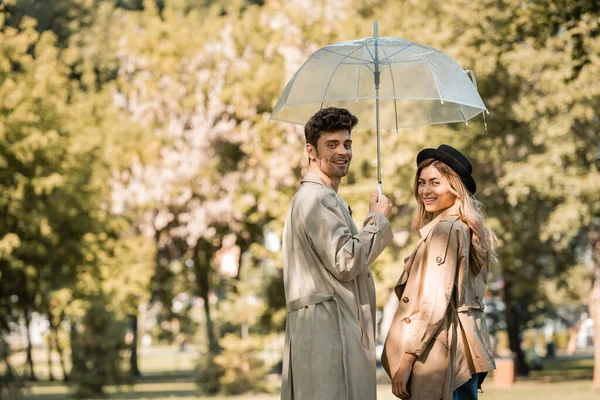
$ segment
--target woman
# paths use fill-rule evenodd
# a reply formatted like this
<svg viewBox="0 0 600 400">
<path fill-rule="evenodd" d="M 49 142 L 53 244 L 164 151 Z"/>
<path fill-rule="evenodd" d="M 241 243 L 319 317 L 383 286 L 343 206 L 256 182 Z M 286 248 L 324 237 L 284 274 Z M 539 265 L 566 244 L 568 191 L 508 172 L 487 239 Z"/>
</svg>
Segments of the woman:
<svg viewBox="0 0 600 400">
<path fill-rule="evenodd" d="M 476 183 L 471 175 L 472 169 L 471 163 L 462 153 L 448 145 L 442 145 L 435 149 L 424 149 L 417 156 L 418 168 L 414 184 L 414 194 L 419 204 L 412 226 L 418 230 L 420 238 L 413 252 L 405 261 L 404 270 L 395 288 L 400 302 L 389 331 L 382 357 L 383 366 L 392 380 L 392 392 L 402 399 L 425 400 L 476 399 L 478 388 L 489 371 L 495 368 L 494 360 L 485 319 L 483 300 L 488 272 L 488 265 L 495 257 L 494 248 L 495 236 L 485 225 L 481 204 L 475 199 Z"/>
</svg>

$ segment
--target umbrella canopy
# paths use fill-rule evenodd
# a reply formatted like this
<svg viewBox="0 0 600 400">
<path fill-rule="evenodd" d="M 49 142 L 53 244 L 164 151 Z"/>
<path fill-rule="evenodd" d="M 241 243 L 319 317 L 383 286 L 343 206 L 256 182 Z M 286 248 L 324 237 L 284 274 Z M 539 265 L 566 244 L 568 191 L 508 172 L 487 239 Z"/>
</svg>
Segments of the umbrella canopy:
<svg viewBox="0 0 600 400">
<path fill-rule="evenodd" d="M 377 135 L 377 186 L 380 196 L 382 192 L 380 145 L 380 128 L 394 129 L 457 122 L 464 122 L 487 110 L 477 91 L 474 74 L 463 70 L 459 64 L 446 54 L 434 48 L 403 39 L 378 36 L 378 23 L 374 20 L 374 37 L 328 45 L 315 52 L 302 66 L 287 84 L 272 113 L 271 119 L 303 125 L 320 109 L 332 106 L 346 108 L 359 118 L 357 128 L 375 128 Z"/>
<path fill-rule="evenodd" d="M 394 129 L 457 122 L 464 122 L 487 110 L 472 80 L 456 61 L 437 49 L 399 38 L 379 37 L 375 36 L 326 46 L 314 53 L 302 66 L 287 84 L 274 109 L 271 119 L 304 125 L 313 114 L 322 108 L 332 106 L 346 108 L 359 118 L 358 128 L 380 128 Z M 379 75 L 379 88 L 376 88 L 376 75 Z M 380 123 L 377 127 L 377 110 L 380 115 Z M 375 104 L 379 98 L 379 107 Z"/>
</svg>

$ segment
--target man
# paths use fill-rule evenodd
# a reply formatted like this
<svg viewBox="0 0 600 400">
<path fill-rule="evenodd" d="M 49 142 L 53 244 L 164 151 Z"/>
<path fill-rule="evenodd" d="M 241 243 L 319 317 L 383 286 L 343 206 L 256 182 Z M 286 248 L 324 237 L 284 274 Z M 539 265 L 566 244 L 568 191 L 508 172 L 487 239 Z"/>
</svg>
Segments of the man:
<svg viewBox="0 0 600 400">
<path fill-rule="evenodd" d="M 359 120 L 347 110 L 333 107 L 320 110 L 305 125 L 306 149 L 309 160 L 309 169 L 291 203 L 286 219 L 283 238 L 284 266 L 284 284 L 288 313 L 281 400 L 374 400 L 376 396 L 375 331 L 375 291 L 373 278 L 369 266 L 393 239 L 389 217 L 392 205 L 384 195 L 378 200 L 377 189 L 373 192 L 363 230 L 359 233 L 351 217 L 351 209 L 337 193 L 341 179 L 347 174 L 352 155 L 351 131 Z"/>
</svg>

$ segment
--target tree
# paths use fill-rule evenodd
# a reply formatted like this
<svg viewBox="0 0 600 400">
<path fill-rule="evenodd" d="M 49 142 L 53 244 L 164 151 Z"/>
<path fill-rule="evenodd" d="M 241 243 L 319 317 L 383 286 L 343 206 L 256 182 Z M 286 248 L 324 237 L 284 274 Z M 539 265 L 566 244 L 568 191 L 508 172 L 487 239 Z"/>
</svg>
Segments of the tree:
<svg viewBox="0 0 600 400">
<path fill-rule="evenodd" d="M 3 315 L 16 317 L 15 312 L 20 312 L 27 322 L 32 312 L 48 313 L 49 293 L 75 281 L 77 268 L 86 262 L 86 236 L 96 229 L 96 189 L 91 181 L 96 149 L 81 141 L 77 123 L 82 121 L 69 106 L 70 89 L 67 78 L 68 68 L 66 61 L 55 46 L 55 37 L 50 31 L 40 35 L 35 31 L 36 21 L 24 16 L 18 28 L 0 25 L 2 40 L 2 65 L 0 73 L 2 99 L 0 109 L 2 144 L 0 148 L 2 184 L 0 203 L 4 217 L 0 225 L 0 240 L 1 246 L 0 263 L 2 303 L 8 310 Z M 30 344 L 28 355 L 32 379 L 34 377 Z"/>
<path fill-rule="evenodd" d="M 240 73 L 258 73 L 270 96 L 276 88 L 268 78 L 274 68 L 251 70 L 246 67 L 246 62 L 262 63 L 262 56 L 235 42 L 246 39 L 228 19 L 238 18 L 234 9 L 229 17 L 219 18 L 220 8 L 188 9 L 183 2 L 169 2 L 161 12 L 147 1 L 143 11 L 132 12 L 106 7 L 99 12 L 114 23 L 96 26 L 111 38 L 107 44 L 94 43 L 92 49 L 108 46 L 115 49 L 118 78 L 110 84 L 116 107 L 120 108 L 124 117 L 149 132 L 147 150 L 112 178 L 114 209 L 133 220 L 138 230 L 153 238 L 157 247 L 156 272 L 153 281 L 153 299 L 160 297 L 166 314 L 170 312 L 171 281 L 175 278 L 171 272 L 172 261 L 191 259 L 194 274 L 184 276 L 195 286 L 194 291 L 204 299 L 210 349 L 217 350 L 208 297 L 220 280 L 215 258 L 227 236 L 234 235 L 236 244 L 244 254 L 252 244 L 262 240 L 264 225 L 273 218 L 265 204 L 276 200 L 276 196 L 263 188 L 262 179 L 271 179 L 273 185 L 285 177 L 285 169 L 273 170 L 261 163 L 273 161 L 261 156 L 274 150 L 269 137 L 261 137 L 257 127 L 264 128 L 264 102 L 272 100 L 243 97 L 233 90 Z M 263 53 L 268 44 L 264 39 L 256 44 Z M 252 80 L 248 77 L 239 84 L 240 90 L 249 91 L 243 86 Z M 249 16 L 244 16 L 245 23 L 252 21 Z"/>
<path fill-rule="evenodd" d="M 513 202 L 521 200 L 534 190 L 552 199 L 555 205 L 542 223 L 540 238 L 542 242 L 551 242 L 558 253 L 574 248 L 580 250 L 580 260 L 589 264 L 592 279 L 589 308 L 597 326 L 600 319 L 598 312 L 600 299 L 600 253 L 599 230 L 600 210 L 597 200 L 600 194 L 600 160 L 597 149 L 597 128 L 599 93 L 594 76 L 599 66 L 597 52 L 600 48 L 600 43 L 598 39 L 600 10 L 597 4 L 584 2 L 566 3 L 558 5 L 552 12 L 555 21 L 554 30 L 540 43 L 530 40 L 521 43 L 514 53 L 506 56 L 511 65 L 515 75 L 526 88 L 514 106 L 514 112 L 518 119 L 528 124 L 536 147 L 522 159 L 509 164 L 503 182 Z M 600 386 L 600 337 L 595 334 L 595 349 L 594 386 Z"/>
</svg>

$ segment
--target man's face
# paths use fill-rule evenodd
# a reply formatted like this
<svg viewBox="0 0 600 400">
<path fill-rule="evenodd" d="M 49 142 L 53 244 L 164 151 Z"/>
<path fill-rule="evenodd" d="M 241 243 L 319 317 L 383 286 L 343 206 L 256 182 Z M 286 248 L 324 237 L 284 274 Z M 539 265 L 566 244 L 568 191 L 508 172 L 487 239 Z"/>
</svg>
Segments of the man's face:
<svg viewBox="0 0 600 400">
<path fill-rule="evenodd" d="M 341 130 L 335 132 L 325 133 L 320 136 L 317 142 L 317 147 L 316 152 L 312 145 L 308 145 L 309 156 L 312 162 L 326 175 L 331 178 L 335 178 L 339 179 L 345 176 L 348 172 L 350 162 L 352 158 L 352 142 L 349 131 L 345 130 Z"/>
</svg>

